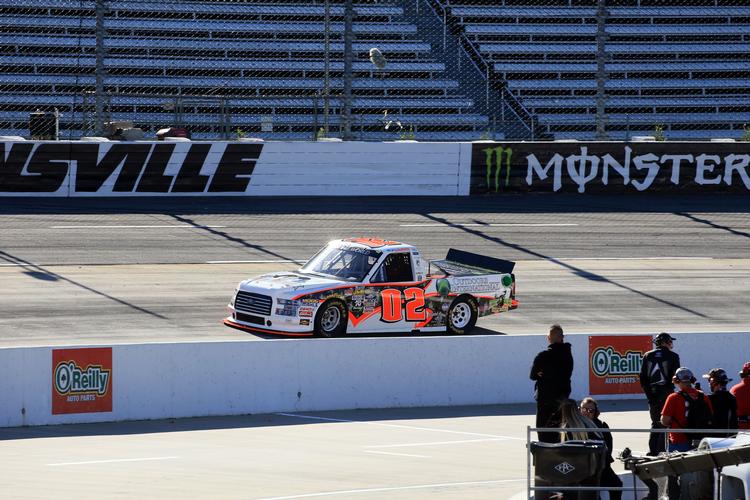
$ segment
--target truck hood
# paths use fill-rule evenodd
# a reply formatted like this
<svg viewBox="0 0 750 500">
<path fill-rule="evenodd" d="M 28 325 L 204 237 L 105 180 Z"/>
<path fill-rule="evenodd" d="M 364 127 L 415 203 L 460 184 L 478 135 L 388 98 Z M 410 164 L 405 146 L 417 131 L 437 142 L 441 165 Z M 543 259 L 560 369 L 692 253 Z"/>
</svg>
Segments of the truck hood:
<svg viewBox="0 0 750 500">
<path fill-rule="evenodd" d="M 355 285 L 356 283 L 316 275 L 297 272 L 279 272 L 266 274 L 247 280 L 240 282 L 240 288 L 241 290 L 267 294 L 277 296 L 288 294 L 292 296 L 313 292 L 332 287 L 343 285 Z"/>
</svg>

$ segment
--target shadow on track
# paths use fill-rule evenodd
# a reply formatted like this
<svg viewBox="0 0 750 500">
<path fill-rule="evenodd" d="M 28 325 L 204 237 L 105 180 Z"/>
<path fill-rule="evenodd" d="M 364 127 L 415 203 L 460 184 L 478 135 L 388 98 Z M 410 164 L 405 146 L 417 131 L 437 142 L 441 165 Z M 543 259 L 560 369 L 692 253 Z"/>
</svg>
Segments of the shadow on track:
<svg viewBox="0 0 750 500">
<path fill-rule="evenodd" d="M 235 243 L 245 248 L 256 250 L 261 253 L 283 260 L 287 260 L 301 265 L 305 262 L 294 260 L 281 254 L 268 250 L 262 246 L 255 244 L 253 244 L 241 238 L 238 238 L 230 235 L 226 232 L 207 227 L 188 218 L 170 213 L 170 216 L 181 223 L 189 225 L 201 230 L 202 234 L 208 233 L 220 239 Z"/>
<path fill-rule="evenodd" d="M 691 309 L 630 287 L 612 280 L 603 276 L 572 265 L 561 261 L 557 259 L 514 243 L 507 242 L 501 238 L 490 236 L 479 230 L 463 226 L 459 228 L 465 232 L 507 248 L 511 248 L 518 251 L 537 258 L 548 261 L 569 270 L 574 274 L 588 280 L 607 283 L 649 299 L 654 300 L 662 304 L 702 318 L 708 318 L 708 316 Z M 445 219 L 425 213 L 424 217 L 435 222 L 448 225 L 450 223 Z"/>
<path fill-rule="evenodd" d="M 159 319 L 167 320 L 167 317 L 136 305 L 85 285 L 57 273 L 48 270 L 42 267 L 2 251 L 0 251 L 0 259 L 4 260 L 12 264 L 15 264 L 24 269 L 23 273 L 28 276 L 44 281 L 63 281 L 92 293 L 100 296 L 132 309 L 149 315 Z"/>
<path fill-rule="evenodd" d="M 416 338 L 453 337 L 463 337 L 461 336 L 450 335 L 446 333 L 423 332 L 417 333 L 406 332 L 396 333 L 391 332 L 387 333 L 362 333 L 346 335 L 344 338 L 358 339 L 369 338 Z M 227 327 L 261 339 L 270 340 L 276 340 L 296 338 L 309 339 L 319 337 L 290 337 L 282 335 L 267 334 L 259 332 L 252 332 L 237 328 L 230 325 L 224 325 Z M 475 327 L 468 336 L 487 335 L 507 335 L 507 333 L 491 330 L 481 327 Z"/>
<path fill-rule="evenodd" d="M 681 212 L 676 212 L 675 215 L 681 216 L 698 223 L 706 225 L 729 233 L 735 235 L 750 238 L 750 233 L 739 231 L 726 226 L 720 225 L 710 221 L 706 219 L 702 219 L 690 214 Z"/>
<path fill-rule="evenodd" d="M 0 441 L 8 440 L 60 437 L 110 435 L 132 435 L 160 433 L 285 426 L 323 424 L 375 423 L 396 420 L 410 420 L 415 421 L 428 419 L 459 418 L 482 416 L 518 416 L 529 415 L 529 425 L 532 425 L 536 409 L 534 402 L 520 404 L 456 406 L 357 410 L 281 412 L 266 414 L 153 420 L 23 427 L 12 427 L 0 428 Z M 599 402 L 603 412 L 644 412 L 644 402 L 640 400 L 611 400 Z"/>
</svg>

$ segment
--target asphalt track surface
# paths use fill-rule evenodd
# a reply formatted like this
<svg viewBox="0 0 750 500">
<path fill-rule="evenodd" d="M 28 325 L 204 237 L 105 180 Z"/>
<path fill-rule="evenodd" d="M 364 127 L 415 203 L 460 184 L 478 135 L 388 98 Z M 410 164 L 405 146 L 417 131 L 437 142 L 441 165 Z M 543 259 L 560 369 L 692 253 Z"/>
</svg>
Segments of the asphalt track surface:
<svg viewBox="0 0 750 500">
<path fill-rule="evenodd" d="M 750 197 L 730 195 L 665 197 L 646 195 L 623 197 L 576 195 L 510 195 L 502 197 L 374 198 L 226 198 L 0 199 L 0 346 L 98 344 L 236 339 L 275 340 L 224 327 L 221 323 L 230 294 L 239 280 L 263 272 L 295 268 L 331 238 L 358 236 L 387 238 L 416 244 L 427 258 L 442 258 L 449 246 L 515 261 L 520 309 L 480 320 L 476 334 L 542 334 L 550 323 L 560 322 L 567 332 L 676 332 L 746 331 L 750 322 Z"/>
<path fill-rule="evenodd" d="M 427 258 L 442 258 L 449 246 L 517 261 L 519 310 L 481 320 L 476 334 L 542 334 L 551 322 L 561 322 L 568 332 L 683 332 L 746 331 L 749 325 L 750 225 L 748 197 L 726 196 L 664 198 L 646 195 L 618 198 L 569 195 L 521 195 L 498 198 L 382 198 L 290 199 L 286 198 L 176 199 L 0 199 L 0 347 L 237 339 L 276 341 L 224 327 L 219 321 L 236 282 L 255 273 L 296 267 L 330 238 L 357 236 L 382 237 L 416 244 Z M 507 499 L 525 489 L 525 427 L 533 423 L 533 405 L 314 412 L 163 421 L 0 429 L 1 498 L 232 498 L 277 500 L 297 498 L 396 499 Z M 605 419 L 614 428 L 646 427 L 649 422 L 644 402 L 604 402 Z M 615 436 L 615 446 L 644 450 L 645 435 Z"/>
</svg>

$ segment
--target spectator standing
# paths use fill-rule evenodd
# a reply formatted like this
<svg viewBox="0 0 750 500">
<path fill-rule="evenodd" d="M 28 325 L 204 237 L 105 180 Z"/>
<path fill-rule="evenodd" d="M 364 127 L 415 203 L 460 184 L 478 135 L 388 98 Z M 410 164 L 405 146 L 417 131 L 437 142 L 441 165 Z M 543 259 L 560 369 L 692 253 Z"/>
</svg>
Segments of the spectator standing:
<svg viewBox="0 0 750 500">
<path fill-rule="evenodd" d="M 600 479 L 600 485 L 619 488 L 623 486 L 622 482 L 610 465 L 615 461 L 612 455 L 613 451 L 613 438 L 611 432 L 601 432 L 602 439 L 604 440 L 607 450 L 607 461 L 602 472 Z M 609 429 L 608 424 L 599 418 L 600 414 L 597 401 L 590 397 L 586 397 L 581 401 L 580 410 L 581 415 L 588 418 L 598 429 Z M 622 491 L 618 490 L 609 490 L 609 496 L 610 500 L 620 500 L 622 497 Z"/>
<path fill-rule="evenodd" d="M 668 396 L 674 392 L 673 377 L 680 364 L 679 356 L 672 349 L 673 343 L 676 339 L 667 333 L 663 332 L 654 337 L 653 342 L 656 348 L 648 352 L 643 356 L 640 374 L 640 385 L 647 398 L 648 402 L 652 429 L 659 429 L 664 428 L 661 424 L 661 413 Z M 655 456 L 664 451 L 664 436 L 659 433 L 651 433 L 649 437 L 649 456 Z"/>
<path fill-rule="evenodd" d="M 731 388 L 730 393 L 735 396 L 737 403 L 738 425 L 738 429 L 750 429 L 750 362 L 746 362 L 739 374 L 742 380 Z"/>
<path fill-rule="evenodd" d="M 678 386 L 678 391 L 673 393 L 668 396 L 662 411 L 661 422 L 666 428 L 675 429 L 683 429 L 690 428 L 688 424 L 688 412 L 691 411 L 691 406 L 698 407 L 701 403 L 697 400 L 702 399 L 703 404 L 712 412 L 711 402 L 704 393 L 695 389 L 692 385 L 696 380 L 691 370 L 681 366 L 675 373 L 673 380 L 674 384 Z M 693 448 L 691 438 L 685 433 L 669 432 L 668 452 L 681 452 L 688 451 Z M 668 494 L 670 500 L 678 500 L 680 496 L 680 487 L 678 476 L 668 476 Z M 709 423 L 700 427 L 709 427 Z"/>
<path fill-rule="evenodd" d="M 710 370 L 707 374 L 702 375 L 702 378 L 708 379 L 709 384 L 712 394 L 708 396 L 713 408 L 713 413 L 712 428 L 719 429 L 738 429 L 737 408 L 737 401 L 734 395 L 727 390 L 727 384 L 731 381 L 724 370 L 720 368 L 715 368 Z M 728 433 L 718 434 L 717 432 L 716 436 L 726 436 L 733 435 Z"/>
<path fill-rule="evenodd" d="M 560 421 L 559 410 L 561 402 L 569 397 L 571 390 L 571 379 L 573 368 L 573 360 L 570 343 L 564 342 L 563 330 L 558 324 L 554 324 L 549 329 L 547 349 L 538 353 L 534 359 L 530 373 L 530 379 L 535 381 L 535 398 L 537 402 L 536 427 L 559 427 Z M 559 442 L 558 432 L 538 432 L 539 441 L 552 443 Z"/>
</svg>

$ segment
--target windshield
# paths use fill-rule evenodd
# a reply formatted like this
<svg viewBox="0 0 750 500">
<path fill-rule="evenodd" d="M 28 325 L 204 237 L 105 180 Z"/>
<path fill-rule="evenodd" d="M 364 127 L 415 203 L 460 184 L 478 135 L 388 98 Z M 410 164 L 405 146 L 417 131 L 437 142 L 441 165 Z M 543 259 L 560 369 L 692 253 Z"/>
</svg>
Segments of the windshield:
<svg viewBox="0 0 750 500">
<path fill-rule="evenodd" d="M 361 282 L 381 256 L 381 252 L 376 250 L 354 246 L 339 245 L 325 247 L 301 268 L 302 272 L 321 274 L 330 276 L 349 281 Z"/>
</svg>

